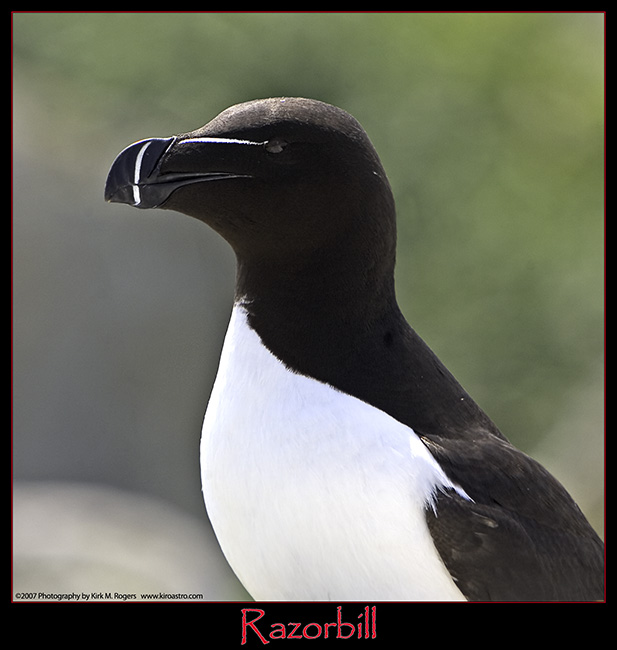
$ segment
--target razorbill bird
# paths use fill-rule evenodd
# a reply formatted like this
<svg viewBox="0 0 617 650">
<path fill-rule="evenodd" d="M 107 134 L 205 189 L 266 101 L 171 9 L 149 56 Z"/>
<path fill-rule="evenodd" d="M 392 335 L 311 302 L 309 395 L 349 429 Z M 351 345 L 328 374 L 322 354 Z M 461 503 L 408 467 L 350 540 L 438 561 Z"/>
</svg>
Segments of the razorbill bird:
<svg viewBox="0 0 617 650">
<path fill-rule="evenodd" d="M 604 598 L 604 546 L 565 488 L 539 464 L 511 445 L 405 320 L 396 302 L 394 283 L 396 232 L 394 199 L 384 170 L 367 134 L 351 115 L 326 103 L 302 98 L 270 98 L 232 106 L 200 129 L 172 137 L 147 139 L 126 147 L 111 166 L 105 192 L 106 199 L 138 207 L 171 209 L 203 221 L 226 239 L 237 257 L 234 305 L 202 431 L 201 464 L 203 490 L 209 516 L 225 557 L 255 600 L 359 600 L 590 601 Z"/>
</svg>

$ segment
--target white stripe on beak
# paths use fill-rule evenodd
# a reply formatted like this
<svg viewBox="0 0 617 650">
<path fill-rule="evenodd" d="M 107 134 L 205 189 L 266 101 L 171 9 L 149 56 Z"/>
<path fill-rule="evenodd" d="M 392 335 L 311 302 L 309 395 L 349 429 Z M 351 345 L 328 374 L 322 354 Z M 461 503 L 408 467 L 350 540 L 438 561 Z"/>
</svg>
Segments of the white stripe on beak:
<svg viewBox="0 0 617 650">
<path fill-rule="evenodd" d="M 153 141 L 148 141 L 143 145 L 138 154 L 136 158 L 135 165 L 134 175 L 133 190 L 134 204 L 139 205 L 141 201 L 141 197 L 140 190 L 138 185 L 140 180 L 141 170 L 142 161 L 146 151 L 152 142 Z"/>
</svg>

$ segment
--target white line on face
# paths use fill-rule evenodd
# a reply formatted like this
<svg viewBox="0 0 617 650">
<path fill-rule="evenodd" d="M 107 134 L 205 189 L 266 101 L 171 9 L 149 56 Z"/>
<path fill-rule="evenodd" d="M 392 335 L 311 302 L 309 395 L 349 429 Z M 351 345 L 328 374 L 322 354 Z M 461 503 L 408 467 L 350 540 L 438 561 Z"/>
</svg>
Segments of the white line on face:
<svg viewBox="0 0 617 650">
<path fill-rule="evenodd" d="M 185 140 L 181 140 L 176 144 L 181 145 L 189 143 L 194 143 L 198 142 L 203 143 L 239 144 L 256 145 L 264 144 L 263 143 L 252 141 L 236 139 L 224 138 L 209 138 L 206 137 L 202 138 L 190 138 Z"/>
</svg>

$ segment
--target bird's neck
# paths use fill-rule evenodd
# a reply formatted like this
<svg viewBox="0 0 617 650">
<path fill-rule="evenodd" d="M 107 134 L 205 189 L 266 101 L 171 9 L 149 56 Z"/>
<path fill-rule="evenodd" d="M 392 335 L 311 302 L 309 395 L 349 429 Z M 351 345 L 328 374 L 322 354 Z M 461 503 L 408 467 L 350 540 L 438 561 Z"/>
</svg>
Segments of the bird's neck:
<svg viewBox="0 0 617 650">
<path fill-rule="evenodd" d="M 394 290 L 393 263 L 358 263 L 356 255 L 345 259 L 345 252 L 339 252 L 337 256 L 317 254 L 291 263 L 287 260 L 282 263 L 278 260 L 239 260 L 236 287 L 236 300 L 244 303 L 249 315 L 249 323 L 258 333 L 266 346 L 285 362 L 296 359 L 300 349 L 306 358 L 299 360 L 302 372 L 308 360 L 318 355 L 323 359 L 325 354 L 333 362 L 343 363 L 342 357 L 360 345 L 366 345 L 371 336 L 377 335 L 377 330 L 398 311 Z"/>
<path fill-rule="evenodd" d="M 386 264 L 354 268 L 343 259 L 333 261 L 321 260 L 313 267 L 286 264 L 280 268 L 274 263 L 239 260 L 235 299 L 246 309 L 249 324 L 257 333 L 266 347 L 290 369 L 328 384 L 379 408 L 420 433 L 428 435 L 459 435 L 458 422 L 496 431 L 495 427 L 406 321 L 400 311 L 395 298 L 393 270 Z"/>
</svg>

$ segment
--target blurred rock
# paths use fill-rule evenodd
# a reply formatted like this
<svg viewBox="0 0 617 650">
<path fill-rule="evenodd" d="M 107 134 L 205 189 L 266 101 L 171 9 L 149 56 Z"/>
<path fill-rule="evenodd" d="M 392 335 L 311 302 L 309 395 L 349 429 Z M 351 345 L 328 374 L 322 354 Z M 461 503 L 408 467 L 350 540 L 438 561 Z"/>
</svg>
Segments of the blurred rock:
<svg viewBox="0 0 617 650">
<path fill-rule="evenodd" d="M 139 601 L 142 593 L 202 595 L 196 600 L 250 600 L 226 563 L 207 524 L 194 519 L 158 500 L 101 486 L 47 482 L 23 482 L 14 485 L 13 550 L 14 554 L 13 597 L 18 593 L 79 594 L 105 593 L 134 594 Z"/>
</svg>

